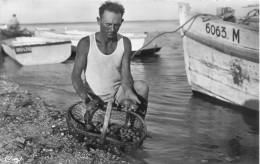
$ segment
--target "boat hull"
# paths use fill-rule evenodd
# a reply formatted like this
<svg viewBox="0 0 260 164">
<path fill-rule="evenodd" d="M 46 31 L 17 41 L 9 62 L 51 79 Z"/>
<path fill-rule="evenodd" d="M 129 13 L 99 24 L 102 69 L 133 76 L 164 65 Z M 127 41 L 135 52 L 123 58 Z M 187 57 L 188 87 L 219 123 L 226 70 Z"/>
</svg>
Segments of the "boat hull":
<svg viewBox="0 0 260 164">
<path fill-rule="evenodd" d="M 60 32 L 54 31 L 52 30 L 36 28 L 35 35 L 39 37 L 54 38 L 70 40 L 72 43 L 72 52 L 76 52 L 76 48 L 80 39 L 93 33 L 94 32 L 82 31 L 75 30 Z M 132 51 L 135 52 L 137 51 L 144 45 L 145 41 L 147 35 L 142 33 L 123 33 L 122 35 L 127 37 L 131 40 L 132 46 Z M 160 49 L 160 47 L 154 46 L 156 47 L 151 47 L 142 49 L 138 55 L 145 54 L 147 54 L 147 52 L 151 52 L 154 53 L 159 51 Z"/>
<path fill-rule="evenodd" d="M 65 61 L 70 57 L 71 53 L 71 42 L 69 41 L 53 40 L 45 40 L 47 39 L 42 40 L 42 38 L 28 37 L 17 37 L 19 38 L 6 40 L 2 42 L 2 47 L 6 54 L 13 58 L 14 59 L 18 62 L 23 65 L 36 65 L 49 64 L 60 63 Z M 18 44 L 11 44 L 17 39 L 21 41 L 20 43 L 16 42 Z M 26 41 L 22 41 L 24 38 Z"/>
<path fill-rule="evenodd" d="M 188 80 L 192 90 L 199 92 L 233 104 L 238 105 L 255 110 L 259 110 L 259 35 L 258 28 L 248 26 L 224 21 L 216 19 L 212 19 L 205 21 L 205 17 L 199 16 L 194 20 L 189 23 L 182 29 L 184 53 L 185 67 Z M 189 12 L 189 4 L 179 3 L 179 15 L 180 25 L 182 25 L 194 15 Z"/>
</svg>

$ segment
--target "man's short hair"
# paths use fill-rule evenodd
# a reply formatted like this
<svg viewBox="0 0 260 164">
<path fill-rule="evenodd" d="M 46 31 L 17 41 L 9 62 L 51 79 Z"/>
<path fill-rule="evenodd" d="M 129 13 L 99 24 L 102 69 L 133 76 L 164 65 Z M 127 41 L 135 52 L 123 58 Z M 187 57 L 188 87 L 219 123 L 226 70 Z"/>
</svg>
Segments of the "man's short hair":
<svg viewBox="0 0 260 164">
<path fill-rule="evenodd" d="M 122 6 L 124 5 L 122 5 L 117 2 L 105 1 L 107 2 L 105 2 L 100 6 L 99 11 L 99 16 L 102 17 L 102 14 L 103 16 L 105 10 L 116 13 L 120 13 L 123 17 L 125 11 L 124 7 Z"/>
</svg>

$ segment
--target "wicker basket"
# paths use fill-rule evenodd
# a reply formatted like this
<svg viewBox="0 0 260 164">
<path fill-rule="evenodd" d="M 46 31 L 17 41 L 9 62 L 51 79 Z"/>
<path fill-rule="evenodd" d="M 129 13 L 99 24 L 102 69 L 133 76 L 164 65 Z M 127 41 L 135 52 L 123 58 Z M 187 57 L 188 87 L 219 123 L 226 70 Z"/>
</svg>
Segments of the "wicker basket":
<svg viewBox="0 0 260 164">
<path fill-rule="evenodd" d="M 113 108 L 111 114 L 109 126 L 106 132 L 105 142 L 117 146 L 125 146 L 135 148 L 140 146 L 145 138 L 147 133 L 147 128 L 145 123 L 143 119 L 137 114 L 133 112 L 127 111 L 117 110 L 120 108 Z M 101 131 L 99 130 L 102 126 L 102 122 L 104 119 L 105 113 L 104 109 L 100 108 L 96 109 L 93 113 L 92 123 L 94 128 L 90 131 L 86 131 L 84 120 L 84 115 L 85 111 L 81 106 L 81 102 L 78 102 L 69 107 L 66 118 L 68 126 L 71 133 L 80 136 L 80 135 L 88 138 L 89 139 L 93 139 L 97 140 L 101 139 Z"/>
</svg>

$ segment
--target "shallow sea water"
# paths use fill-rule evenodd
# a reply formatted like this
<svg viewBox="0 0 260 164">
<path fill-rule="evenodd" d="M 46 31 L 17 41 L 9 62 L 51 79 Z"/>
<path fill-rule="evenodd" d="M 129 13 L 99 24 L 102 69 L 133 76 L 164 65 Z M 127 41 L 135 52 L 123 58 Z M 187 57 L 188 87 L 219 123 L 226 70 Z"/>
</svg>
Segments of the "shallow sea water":
<svg viewBox="0 0 260 164">
<path fill-rule="evenodd" d="M 182 41 L 179 33 L 165 35 L 155 40 L 162 48 L 159 53 L 133 58 L 131 68 L 134 79 L 146 80 L 150 88 L 148 111 L 146 118 L 146 122 L 149 135 L 143 144 L 141 148 L 133 152 L 129 153 L 129 157 L 133 158 L 136 163 L 161 164 L 187 164 L 212 163 L 257 164 L 259 159 L 259 123 L 258 112 L 249 111 L 246 109 L 230 106 L 222 102 L 201 95 L 193 94 L 188 84 L 185 72 L 182 45 Z M 74 62 L 73 59 L 64 63 L 38 66 L 22 66 L 7 56 L 1 64 L 0 71 L 1 75 L 6 74 L 12 81 L 16 82 L 33 94 L 42 98 L 48 103 L 54 105 L 61 110 L 67 110 L 69 106 L 80 100 L 72 86 L 70 77 Z M 156 21 L 154 22 L 125 22 L 122 27 L 122 32 L 137 32 L 172 31 L 178 28 L 178 21 Z M 87 23 L 85 24 L 58 24 L 30 25 L 29 28 L 39 27 L 50 27 L 56 29 L 63 29 L 65 26 L 70 29 L 88 30 L 93 31 L 97 30 L 97 25 L 93 23 Z"/>
</svg>

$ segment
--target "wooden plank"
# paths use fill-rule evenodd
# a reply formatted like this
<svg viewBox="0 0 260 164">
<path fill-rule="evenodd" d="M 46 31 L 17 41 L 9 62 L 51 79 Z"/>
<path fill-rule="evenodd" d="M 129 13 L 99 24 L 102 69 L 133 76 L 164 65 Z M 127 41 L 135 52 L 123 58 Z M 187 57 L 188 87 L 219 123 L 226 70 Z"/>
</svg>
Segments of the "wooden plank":
<svg viewBox="0 0 260 164">
<path fill-rule="evenodd" d="M 191 39 L 187 38 L 185 44 L 186 42 L 186 49 L 188 50 L 184 51 L 188 54 L 189 58 L 191 57 L 205 63 L 210 67 L 219 67 L 219 69 L 227 70 L 228 72 L 232 72 L 232 68 L 236 66 L 240 66 L 241 68 L 241 72 L 244 76 L 248 76 L 248 78 L 252 79 L 259 80 L 259 64 L 254 62 L 252 62 L 228 55 L 206 46 L 195 41 Z"/>
<path fill-rule="evenodd" d="M 209 67 L 207 64 L 198 60 L 191 58 L 190 61 L 190 71 L 193 71 L 202 75 L 210 79 L 227 86 L 228 87 L 232 88 L 237 90 L 237 92 L 243 92 L 243 93 L 252 95 L 256 97 L 257 97 L 259 93 L 258 91 L 259 87 L 258 83 L 260 82 L 256 79 L 244 79 L 238 86 L 235 82 L 234 84 L 234 76 L 230 70 L 224 70 L 218 67 L 212 66 Z"/>
<path fill-rule="evenodd" d="M 244 106 L 248 102 L 258 102 L 259 105 L 259 97 L 256 97 L 239 91 L 233 88 L 231 88 L 218 82 L 204 76 L 196 72 L 190 71 L 190 75 L 192 83 L 192 90 L 194 90 L 199 91 L 203 93 L 217 98 L 221 100 L 240 105 Z M 252 107 L 250 104 L 246 106 L 255 110 L 256 106 Z M 197 87 L 199 86 L 200 88 Z"/>
</svg>

